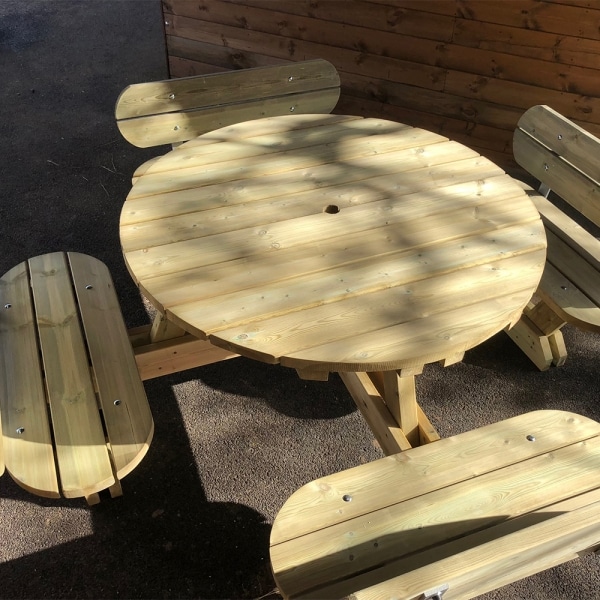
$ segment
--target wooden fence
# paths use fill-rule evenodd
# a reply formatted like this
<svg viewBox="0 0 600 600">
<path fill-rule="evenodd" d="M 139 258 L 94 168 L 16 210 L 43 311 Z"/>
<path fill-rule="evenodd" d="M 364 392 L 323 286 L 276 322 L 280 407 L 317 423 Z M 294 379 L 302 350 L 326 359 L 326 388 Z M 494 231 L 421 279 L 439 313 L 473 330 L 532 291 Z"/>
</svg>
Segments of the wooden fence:
<svg viewBox="0 0 600 600">
<path fill-rule="evenodd" d="M 430 129 L 468 145 L 510 170 L 513 166 L 511 146 L 512 133 L 519 116 L 532 105 L 546 103 L 600 137 L 600 2 L 596 0 L 397 0 L 163 0 L 170 75 L 176 77 L 322 57 L 336 65 L 342 80 L 342 96 L 335 112 L 383 117 Z"/>
</svg>

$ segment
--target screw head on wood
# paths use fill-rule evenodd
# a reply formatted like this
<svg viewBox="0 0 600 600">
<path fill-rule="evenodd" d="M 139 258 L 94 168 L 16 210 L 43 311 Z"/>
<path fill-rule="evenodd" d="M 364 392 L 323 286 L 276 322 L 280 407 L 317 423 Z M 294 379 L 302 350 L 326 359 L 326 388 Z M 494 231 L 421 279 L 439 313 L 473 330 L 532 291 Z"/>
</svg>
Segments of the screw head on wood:
<svg viewBox="0 0 600 600">
<path fill-rule="evenodd" d="M 6 309 L 9 309 L 13 306 L 9 303 L 8 303 L 4 305 L 5 310 Z"/>
<path fill-rule="evenodd" d="M 536 437 L 533 435 L 530 434 L 526 436 L 526 438 L 527 440 L 532 442 L 536 441 Z"/>
<path fill-rule="evenodd" d="M 20 427 L 16 429 L 16 433 L 20 435 L 24 433 L 25 430 L 24 427 Z"/>
<path fill-rule="evenodd" d="M 113 403 L 115 406 L 119 406 L 121 404 L 121 400 L 119 399 L 115 399 Z"/>
<path fill-rule="evenodd" d="M 348 494 L 345 494 L 342 498 L 344 502 L 351 502 L 352 500 L 352 496 Z"/>
</svg>

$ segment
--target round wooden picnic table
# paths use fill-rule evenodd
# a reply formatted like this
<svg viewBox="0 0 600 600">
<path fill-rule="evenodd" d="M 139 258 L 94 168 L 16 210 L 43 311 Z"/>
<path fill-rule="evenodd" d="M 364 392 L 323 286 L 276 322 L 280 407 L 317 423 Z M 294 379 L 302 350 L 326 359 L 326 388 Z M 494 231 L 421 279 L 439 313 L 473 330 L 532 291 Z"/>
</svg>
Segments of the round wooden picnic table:
<svg viewBox="0 0 600 600">
<path fill-rule="evenodd" d="M 142 292 L 167 319 L 192 334 L 247 357 L 295 368 L 305 378 L 325 379 L 328 372 L 340 372 L 350 390 L 358 381 L 365 388 L 365 372 L 380 372 L 369 380 L 387 395 L 401 396 L 403 380 L 396 381 L 396 371 L 408 381 L 428 362 L 461 360 L 463 353 L 516 321 L 537 287 L 544 267 L 546 240 L 539 214 L 521 187 L 500 168 L 471 149 L 429 131 L 386 120 L 338 115 L 290 115 L 246 122 L 208 133 L 172 150 L 139 172 L 121 213 L 120 234 L 126 264 Z M 411 409 L 414 422 L 419 408 Z"/>
</svg>

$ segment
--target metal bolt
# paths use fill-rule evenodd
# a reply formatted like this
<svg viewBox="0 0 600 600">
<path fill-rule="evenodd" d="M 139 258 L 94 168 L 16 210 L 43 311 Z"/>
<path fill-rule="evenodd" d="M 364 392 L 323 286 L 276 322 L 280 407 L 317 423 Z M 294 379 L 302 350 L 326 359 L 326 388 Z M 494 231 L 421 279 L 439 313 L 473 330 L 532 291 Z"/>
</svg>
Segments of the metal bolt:
<svg viewBox="0 0 600 600">
<path fill-rule="evenodd" d="M 121 404 L 121 400 L 120 399 L 116 399 L 115 401 L 114 399 L 114 404 L 115 406 L 119 406 Z"/>
<path fill-rule="evenodd" d="M 352 496 L 347 494 L 342 497 L 342 498 L 344 502 L 351 502 L 352 500 Z"/>
<path fill-rule="evenodd" d="M 11 308 L 13 306 L 9 303 L 8 303 L 4 305 L 4 308 L 7 309 Z"/>
<path fill-rule="evenodd" d="M 528 434 L 526 437 L 527 440 L 532 442 L 536 441 L 536 439 L 534 435 Z"/>
<path fill-rule="evenodd" d="M 16 433 L 20 435 L 24 433 L 25 430 L 24 427 L 20 427 L 16 429 Z"/>
</svg>

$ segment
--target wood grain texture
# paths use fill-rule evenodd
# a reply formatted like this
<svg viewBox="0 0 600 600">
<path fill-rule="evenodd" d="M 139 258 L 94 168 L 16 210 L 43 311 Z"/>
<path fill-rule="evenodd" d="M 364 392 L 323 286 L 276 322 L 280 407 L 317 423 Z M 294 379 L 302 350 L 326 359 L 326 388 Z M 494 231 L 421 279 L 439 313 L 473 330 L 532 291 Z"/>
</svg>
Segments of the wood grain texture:
<svg viewBox="0 0 600 600">
<path fill-rule="evenodd" d="M 35 257 L 17 266 L 0 278 L 0 298 L 3 308 L 0 319 L 0 406 L 2 413 L 2 443 L 7 470 L 19 485 L 36 494 L 49 497 L 86 497 L 91 504 L 99 501 L 98 492 L 108 488 L 112 494 L 121 494 L 118 480 L 135 468 L 146 453 L 153 433 L 153 421 L 110 275 L 105 265 L 96 259 L 83 254 L 58 252 Z"/>
<path fill-rule="evenodd" d="M 470 598 L 569 559 L 600 541 L 600 488 L 597 478 L 589 476 L 600 459 L 600 425 L 590 419 L 562 411 L 535 411 L 316 480 L 299 489 L 289 498 L 275 519 L 271 535 L 271 558 L 276 581 L 283 597 L 337 598 L 341 597 L 374 598 L 395 597 L 413 600 L 427 589 L 449 583 L 448 598 Z"/>
<path fill-rule="evenodd" d="M 330 61 L 341 75 L 342 95 L 336 110 L 347 113 L 354 102 L 360 101 L 364 109 L 356 114 L 382 118 L 393 118 L 446 135 L 470 146 L 505 167 L 515 168 L 509 144 L 497 151 L 492 146 L 497 139 L 508 139 L 520 116 L 530 106 L 545 103 L 600 136 L 598 79 L 600 44 L 597 33 L 600 22 L 600 5 L 588 2 L 545 2 L 538 0 L 513 0 L 505 6 L 471 0 L 411 1 L 362 0 L 349 3 L 340 11 L 337 0 L 298 0 L 274 3 L 269 0 L 205 0 L 195 3 L 184 0 L 165 0 L 163 4 L 170 72 L 173 77 L 320 58 Z M 454 124 L 456 132 L 445 129 L 444 120 Z M 363 79 L 358 90 L 357 78 Z"/>
<path fill-rule="evenodd" d="M 229 126 L 180 146 L 149 166 L 137 179 L 123 207 L 119 229 L 127 267 L 143 292 L 167 318 L 196 336 L 228 351 L 305 371 L 374 371 L 414 367 L 460 354 L 515 320 L 529 299 L 541 276 L 546 244 L 540 217 L 523 189 L 495 165 L 469 148 L 431 132 L 382 119 L 345 118 L 337 115 L 278 117 Z"/>
<path fill-rule="evenodd" d="M 235 123 L 267 116 L 294 114 L 330 113 L 337 103 L 340 93 L 340 82 L 338 73 L 331 63 L 321 59 L 288 64 L 276 65 L 161 81 L 130 85 L 122 92 L 117 100 L 115 114 L 119 130 L 126 139 L 136 146 L 143 147 L 186 141 L 202 133 Z"/>
</svg>

